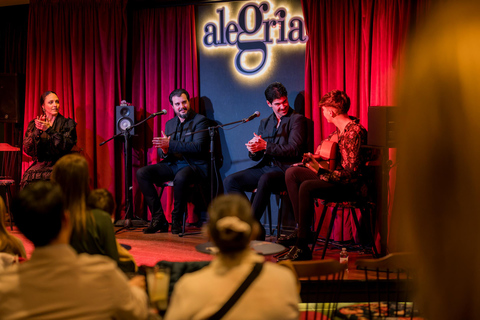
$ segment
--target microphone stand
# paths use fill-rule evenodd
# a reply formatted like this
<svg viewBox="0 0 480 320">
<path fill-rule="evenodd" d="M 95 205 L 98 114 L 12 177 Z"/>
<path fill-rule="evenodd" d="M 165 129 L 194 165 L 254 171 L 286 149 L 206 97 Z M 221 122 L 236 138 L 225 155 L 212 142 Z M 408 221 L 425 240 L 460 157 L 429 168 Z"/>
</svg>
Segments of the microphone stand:
<svg viewBox="0 0 480 320">
<path fill-rule="evenodd" d="M 215 136 L 218 131 L 218 129 L 227 126 L 235 124 L 242 122 L 245 123 L 251 120 L 245 119 L 240 120 L 221 125 L 212 126 L 205 129 L 187 133 L 185 136 L 187 136 L 207 131 L 209 132 L 210 140 L 210 167 L 211 171 L 210 175 L 211 181 L 211 191 L 210 195 L 212 201 L 218 193 L 218 186 L 216 191 L 214 195 L 214 173 L 216 176 L 216 167 L 215 162 L 216 164 L 215 153 Z"/>
<path fill-rule="evenodd" d="M 154 113 L 150 115 L 150 116 L 136 124 L 128 127 L 124 130 L 99 144 L 101 146 L 119 136 L 124 136 L 124 151 L 125 183 L 124 187 L 125 197 L 125 207 L 124 226 L 115 232 L 117 233 L 122 230 L 126 229 L 130 229 L 134 226 L 132 221 L 133 215 L 133 197 L 132 174 L 132 166 L 131 159 L 132 155 L 130 143 L 130 139 L 132 135 L 130 133 L 131 130 L 150 119 L 160 114 L 161 113 Z M 139 226 L 145 227 L 148 224 L 142 220 L 143 223 Z"/>
</svg>

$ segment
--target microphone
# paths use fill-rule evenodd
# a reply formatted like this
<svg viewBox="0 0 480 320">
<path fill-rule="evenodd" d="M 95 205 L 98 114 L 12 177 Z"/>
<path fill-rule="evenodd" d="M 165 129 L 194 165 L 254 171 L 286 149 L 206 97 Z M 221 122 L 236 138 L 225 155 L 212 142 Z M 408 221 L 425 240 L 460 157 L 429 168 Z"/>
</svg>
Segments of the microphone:
<svg viewBox="0 0 480 320">
<path fill-rule="evenodd" d="M 260 116 L 260 112 L 258 111 L 256 111 L 256 112 L 247 118 L 242 120 L 243 123 L 253 120 L 255 118 Z"/>
<path fill-rule="evenodd" d="M 167 110 L 165 109 L 162 110 L 151 115 L 154 116 L 163 115 L 167 113 Z"/>
</svg>

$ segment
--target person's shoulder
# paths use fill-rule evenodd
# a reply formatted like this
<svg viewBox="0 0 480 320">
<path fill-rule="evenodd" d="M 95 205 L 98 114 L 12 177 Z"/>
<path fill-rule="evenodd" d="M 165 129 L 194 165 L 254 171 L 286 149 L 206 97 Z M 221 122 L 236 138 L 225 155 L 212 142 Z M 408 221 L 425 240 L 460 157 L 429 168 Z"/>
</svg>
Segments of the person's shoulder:
<svg viewBox="0 0 480 320">
<path fill-rule="evenodd" d="M 349 117 L 353 120 L 352 121 L 349 126 L 348 124 L 347 130 L 355 131 L 364 134 L 368 133 L 367 132 L 366 128 L 360 123 L 360 119 L 352 116 Z"/>
<path fill-rule="evenodd" d="M 17 268 L 15 262 L 15 255 L 5 252 L 0 252 L 0 280 L 2 274 L 5 275 L 15 273 L 17 272 Z"/>
<path fill-rule="evenodd" d="M 284 266 L 274 263 L 267 261 L 264 264 L 264 268 L 269 271 L 273 271 L 275 272 L 288 274 L 294 276 L 295 276 L 293 272 L 288 268 Z"/>
<path fill-rule="evenodd" d="M 274 281 L 279 284 L 282 283 L 281 287 L 285 286 L 294 286 L 295 288 L 297 282 L 296 275 L 292 270 L 284 266 L 279 265 L 271 262 L 264 262 L 264 268 L 265 274 L 268 278 L 275 279 Z"/>
<path fill-rule="evenodd" d="M 57 116 L 57 120 L 66 125 L 71 126 L 76 126 L 76 122 L 72 118 L 68 118 L 59 113 Z"/>
<path fill-rule="evenodd" d="M 303 115 L 299 113 L 297 113 L 294 109 L 293 111 L 290 115 L 290 118 L 295 121 L 305 121 L 306 119 L 307 118 Z"/>
<path fill-rule="evenodd" d="M 108 257 L 103 255 L 83 253 L 79 253 L 78 256 L 76 265 L 77 265 L 79 269 L 83 272 L 95 272 L 101 274 L 110 274 L 118 269 L 117 264 L 115 261 Z"/>
<path fill-rule="evenodd" d="M 201 114 L 194 112 L 192 119 L 192 120 L 196 122 L 205 121 L 209 121 L 209 119 L 205 116 Z"/>
<path fill-rule="evenodd" d="M 275 115 L 272 111 L 272 113 L 270 113 L 267 117 L 263 118 L 260 120 L 262 124 L 263 123 L 264 123 L 271 120 L 275 119 Z"/>
<path fill-rule="evenodd" d="M 92 213 L 95 218 L 104 219 L 109 219 L 107 220 L 111 221 L 111 216 L 106 212 L 100 209 L 99 209 L 93 208 L 95 209 L 91 209 Z"/>
</svg>

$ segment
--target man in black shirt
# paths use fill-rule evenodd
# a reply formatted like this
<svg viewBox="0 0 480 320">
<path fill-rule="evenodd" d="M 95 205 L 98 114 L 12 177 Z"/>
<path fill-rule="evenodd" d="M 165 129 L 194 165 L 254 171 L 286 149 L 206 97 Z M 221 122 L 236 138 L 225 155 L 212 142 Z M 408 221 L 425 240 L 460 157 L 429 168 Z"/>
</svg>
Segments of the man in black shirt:
<svg viewBox="0 0 480 320">
<path fill-rule="evenodd" d="M 176 116 L 165 124 L 165 131 L 161 132 L 162 137 L 153 137 L 153 146 L 157 148 L 159 156 L 164 160 L 158 163 L 144 167 L 138 170 L 136 176 L 141 190 L 152 215 L 152 219 L 148 228 L 144 229 L 144 233 L 168 232 L 168 223 L 165 217 L 155 185 L 160 185 L 165 182 L 173 180 L 174 206 L 172 213 L 172 234 L 180 234 L 182 226 L 182 216 L 185 210 L 188 198 L 187 190 L 191 184 L 207 177 L 209 145 L 209 136 L 208 131 L 201 132 L 192 135 L 186 134 L 208 128 L 209 122 L 207 118 L 195 112 L 190 108 L 189 95 L 185 89 L 176 89 L 170 95 L 169 99 Z"/>
<path fill-rule="evenodd" d="M 227 194 L 233 192 L 242 194 L 258 189 L 252 204 L 252 210 L 258 221 L 262 217 L 270 198 L 271 192 L 280 192 L 286 190 L 285 179 L 285 171 L 291 164 L 301 161 L 303 153 L 307 152 L 307 125 L 305 117 L 297 113 L 289 106 L 286 88 L 279 81 L 269 85 L 265 91 L 266 102 L 273 112 L 269 117 L 262 119 L 257 134 L 253 133 L 254 137 L 246 144 L 250 159 L 259 162 L 252 167 L 230 175 L 224 180 L 224 187 Z M 265 236 L 265 229 L 257 238 L 263 240 Z"/>
</svg>

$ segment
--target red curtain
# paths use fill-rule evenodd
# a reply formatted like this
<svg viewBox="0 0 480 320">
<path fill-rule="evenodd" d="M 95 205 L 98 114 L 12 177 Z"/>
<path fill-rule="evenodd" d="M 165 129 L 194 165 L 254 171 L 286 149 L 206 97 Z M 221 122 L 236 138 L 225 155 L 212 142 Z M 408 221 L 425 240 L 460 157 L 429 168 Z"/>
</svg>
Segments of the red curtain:
<svg viewBox="0 0 480 320">
<path fill-rule="evenodd" d="M 314 140 L 316 146 L 334 130 L 334 126 L 324 120 L 317 103 L 324 94 L 334 89 L 344 90 L 351 99 L 351 107 L 349 114 L 360 118 L 360 122 L 368 129 L 368 106 L 395 106 L 395 82 L 401 70 L 405 41 L 409 31 L 414 31 L 417 20 L 426 12 L 432 0 L 400 0 L 388 1 L 364 0 L 360 1 L 354 0 L 301 0 L 309 38 L 306 47 L 305 93 L 305 115 L 314 120 Z M 394 190 L 395 172 L 391 172 L 390 183 L 391 195 Z M 377 236 L 377 244 L 381 240 Z M 380 225 L 383 221 L 377 221 Z"/>
<path fill-rule="evenodd" d="M 40 114 L 39 96 L 45 91 L 52 90 L 58 94 L 60 101 L 60 113 L 67 117 L 73 118 L 77 123 L 78 146 L 88 160 L 92 179 L 92 187 L 104 187 L 115 193 L 117 186 L 122 186 L 122 176 L 114 176 L 114 170 L 117 165 L 113 142 L 100 147 L 99 143 L 114 135 L 115 107 L 125 95 L 125 83 L 127 32 L 125 11 L 127 0 L 30 0 L 26 84 L 25 130 L 29 121 Z"/>
<path fill-rule="evenodd" d="M 169 93 L 178 88 L 184 88 L 189 92 L 193 109 L 198 112 L 199 100 L 198 68 L 195 29 L 195 11 L 193 6 L 178 6 L 180 7 L 142 9 L 134 12 L 132 31 L 134 35 L 132 42 L 133 71 L 132 78 L 132 103 L 136 106 L 136 119 L 144 119 L 153 113 L 164 109 L 168 111 L 166 115 L 154 118 L 138 127 L 138 138 L 135 142 L 133 159 L 134 173 L 140 167 L 157 162 L 157 150 L 151 146 L 152 137 L 159 136 L 166 122 L 175 115 L 169 103 Z M 141 205 L 142 195 L 134 178 L 134 201 L 137 212 Z M 167 203 L 165 210 L 168 219 L 172 204 L 163 198 L 162 203 Z M 164 196 L 171 200 L 169 192 Z"/>
<path fill-rule="evenodd" d="M 318 105 L 321 96 L 334 89 L 345 90 L 351 99 L 350 114 L 359 117 L 363 125 L 368 129 L 368 106 L 390 106 L 395 105 L 394 91 L 396 78 L 402 65 L 403 47 L 409 29 L 414 27 L 417 17 L 423 14 L 431 0 L 422 0 L 416 1 L 406 0 L 384 1 L 365 0 L 361 1 L 354 0 L 346 1 L 326 0 L 322 1 L 312 0 L 302 0 L 303 10 L 309 38 L 306 49 L 305 91 L 306 115 L 314 120 L 321 119 L 315 122 L 315 145 L 333 131 L 334 127 L 322 118 Z"/>
<path fill-rule="evenodd" d="M 124 175 L 122 142 L 111 141 L 102 146 L 98 145 L 115 134 L 115 106 L 119 105 L 121 100 L 132 97 L 137 122 L 155 112 L 167 108 L 169 114 L 154 119 L 136 128 L 136 136 L 132 138 L 134 175 L 137 167 L 156 162 L 156 154 L 151 147 L 152 135 L 158 135 L 165 122 L 174 116 L 167 97 L 174 88 L 184 88 L 192 95 L 193 107 L 197 109 L 199 95 L 194 10 L 193 6 L 137 10 L 133 12 L 132 25 L 127 27 L 127 0 L 31 0 L 30 5 L 28 38 L 25 125 L 40 113 L 39 98 L 45 90 L 54 90 L 61 100 L 61 112 L 64 116 L 74 118 L 77 123 L 78 144 L 89 163 L 94 187 L 106 188 L 115 194 L 119 206 L 124 200 Z M 134 184 L 134 212 L 137 213 L 142 205 L 141 193 Z M 129 40 L 126 33 L 131 29 L 131 65 L 127 58 L 127 44 Z M 126 82 L 132 80 L 132 92 L 126 91 Z M 126 72 L 130 67 L 133 71 L 131 75 Z"/>
</svg>

